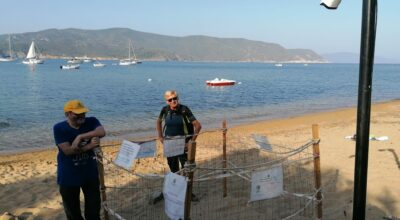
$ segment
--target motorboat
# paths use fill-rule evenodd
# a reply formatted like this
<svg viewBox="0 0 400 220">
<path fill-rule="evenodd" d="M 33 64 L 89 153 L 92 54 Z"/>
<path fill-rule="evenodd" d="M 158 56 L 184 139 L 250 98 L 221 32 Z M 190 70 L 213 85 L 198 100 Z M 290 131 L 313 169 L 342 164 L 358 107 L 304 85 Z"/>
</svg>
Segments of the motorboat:
<svg viewBox="0 0 400 220">
<path fill-rule="evenodd" d="M 85 56 L 80 59 L 82 59 L 84 63 L 89 63 L 93 62 L 93 59 L 89 57 L 86 55 Z"/>
<path fill-rule="evenodd" d="M 106 64 L 98 62 L 97 60 L 94 64 L 93 62 L 93 66 L 96 67 L 105 67 L 106 65 Z"/>
<path fill-rule="evenodd" d="M 80 65 L 78 64 L 65 64 L 67 65 L 62 65 L 61 64 L 60 69 L 65 69 L 67 70 L 72 69 L 79 69 L 80 67 Z"/>
<path fill-rule="evenodd" d="M 71 58 L 73 59 L 68 60 L 67 63 L 72 64 L 82 64 L 83 62 L 83 60 L 81 59 Z"/>
<path fill-rule="evenodd" d="M 23 64 L 43 64 L 44 62 L 40 57 L 38 53 L 36 51 L 37 49 L 33 40 L 30 46 L 29 50 L 25 59 L 25 60 L 22 61 Z"/>
<path fill-rule="evenodd" d="M 284 65 L 282 63 L 278 63 L 274 65 L 277 67 L 282 67 Z"/>
<path fill-rule="evenodd" d="M 207 80 L 206 82 L 207 86 L 230 86 L 235 85 L 236 81 L 234 80 L 225 79 L 221 78 L 222 79 L 216 78 L 212 80 Z"/>
</svg>

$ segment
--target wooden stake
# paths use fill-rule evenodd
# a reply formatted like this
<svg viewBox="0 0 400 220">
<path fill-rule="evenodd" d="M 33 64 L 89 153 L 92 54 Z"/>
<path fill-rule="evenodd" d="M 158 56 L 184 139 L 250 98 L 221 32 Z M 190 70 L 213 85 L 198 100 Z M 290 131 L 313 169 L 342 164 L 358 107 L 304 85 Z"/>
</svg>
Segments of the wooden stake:
<svg viewBox="0 0 400 220">
<path fill-rule="evenodd" d="M 226 140 L 227 128 L 227 124 L 226 120 L 224 120 L 222 125 L 223 129 L 223 134 L 222 132 L 223 140 L 223 168 L 227 168 L 227 163 L 226 146 Z M 224 177 L 223 180 L 223 197 L 226 197 L 227 195 L 227 177 Z M 225 171 L 224 174 L 226 173 Z"/>
<path fill-rule="evenodd" d="M 192 195 L 193 185 L 193 178 L 194 174 L 193 169 L 195 167 L 190 167 L 190 168 L 189 172 L 186 173 L 187 179 L 188 177 L 186 196 L 185 201 L 184 220 L 190 220 L 190 212 Z M 191 141 L 187 144 L 189 144 L 188 154 L 188 158 L 187 163 L 190 165 L 194 165 L 195 163 L 196 146 L 196 142 L 195 141 Z"/>
<path fill-rule="evenodd" d="M 97 164 L 99 175 L 100 189 L 102 205 L 101 206 L 103 210 L 104 218 L 105 220 L 109 220 L 109 216 L 108 211 L 104 208 L 104 204 L 106 201 L 106 190 L 104 176 L 103 156 L 103 153 L 100 147 L 99 147 L 95 149 L 97 157 Z"/>
<path fill-rule="evenodd" d="M 317 219 L 322 219 L 322 202 L 321 183 L 321 176 L 320 159 L 320 155 L 319 142 L 317 142 L 313 144 L 314 164 L 315 187 L 318 191 L 319 190 L 316 196 L 318 202 L 317 207 Z M 312 127 L 312 136 L 314 141 L 319 141 L 319 127 L 317 124 L 313 124 Z"/>
</svg>

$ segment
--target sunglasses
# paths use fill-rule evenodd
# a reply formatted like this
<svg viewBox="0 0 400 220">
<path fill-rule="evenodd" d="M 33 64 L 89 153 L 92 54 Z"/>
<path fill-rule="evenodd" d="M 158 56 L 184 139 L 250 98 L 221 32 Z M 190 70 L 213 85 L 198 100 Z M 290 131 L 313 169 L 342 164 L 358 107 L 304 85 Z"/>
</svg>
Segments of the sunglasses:
<svg viewBox="0 0 400 220">
<path fill-rule="evenodd" d="M 166 101 L 171 102 L 174 100 L 178 100 L 178 97 L 175 97 L 171 98 Z"/>
<path fill-rule="evenodd" d="M 74 113 L 72 113 L 73 117 L 78 118 L 85 118 L 85 113 L 78 114 Z"/>
</svg>

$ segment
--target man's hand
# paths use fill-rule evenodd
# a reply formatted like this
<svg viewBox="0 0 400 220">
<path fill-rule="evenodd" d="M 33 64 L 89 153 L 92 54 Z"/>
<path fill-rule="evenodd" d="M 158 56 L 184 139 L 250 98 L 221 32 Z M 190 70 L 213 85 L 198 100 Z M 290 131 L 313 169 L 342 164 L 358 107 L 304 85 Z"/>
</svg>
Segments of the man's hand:
<svg viewBox="0 0 400 220">
<path fill-rule="evenodd" d="M 163 137 L 159 137 L 158 139 L 163 145 L 164 139 Z"/>
<path fill-rule="evenodd" d="M 72 143 L 73 144 L 71 144 L 73 148 L 78 147 L 79 147 L 82 140 L 82 137 L 80 135 L 76 136 L 76 137 Z"/>
<path fill-rule="evenodd" d="M 96 146 L 99 146 L 100 144 L 100 138 L 98 137 L 94 137 L 91 139 L 91 143 Z"/>
</svg>

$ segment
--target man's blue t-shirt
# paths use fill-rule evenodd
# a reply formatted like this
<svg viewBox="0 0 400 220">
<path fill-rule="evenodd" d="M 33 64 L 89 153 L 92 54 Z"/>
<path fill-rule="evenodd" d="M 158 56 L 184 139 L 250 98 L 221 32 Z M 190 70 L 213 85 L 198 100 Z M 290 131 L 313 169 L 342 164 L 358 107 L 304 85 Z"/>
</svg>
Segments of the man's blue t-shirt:
<svg viewBox="0 0 400 220">
<path fill-rule="evenodd" d="M 196 118 L 188 107 L 183 105 L 179 105 L 177 109 L 173 110 L 168 106 L 163 107 L 159 115 L 159 119 L 164 121 L 164 127 L 163 132 L 165 136 L 170 136 L 168 137 L 185 135 L 184 128 L 184 117 L 181 112 L 182 112 L 182 108 L 184 108 L 189 121 L 191 123 L 196 120 Z"/>
<path fill-rule="evenodd" d="M 59 148 L 57 159 L 58 164 L 57 169 L 57 184 L 65 186 L 80 186 L 85 183 L 90 182 L 98 178 L 98 174 L 97 165 L 94 152 L 91 150 L 84 152 L 80 154 L 70 155 L 65 155 L 61 149 Z M 69 124 L 65 121 L 58 123 L 53 127 L 54 137 L 56 145 L 66 142 L 72 143 L 76 137 L 80 134 L 92 131 L 101 125 L 99 121 L 94 117 L 87 117 L 84 122 L 79 129 L 72 128 Z"/>
</svg>

